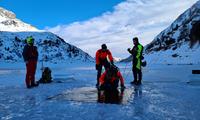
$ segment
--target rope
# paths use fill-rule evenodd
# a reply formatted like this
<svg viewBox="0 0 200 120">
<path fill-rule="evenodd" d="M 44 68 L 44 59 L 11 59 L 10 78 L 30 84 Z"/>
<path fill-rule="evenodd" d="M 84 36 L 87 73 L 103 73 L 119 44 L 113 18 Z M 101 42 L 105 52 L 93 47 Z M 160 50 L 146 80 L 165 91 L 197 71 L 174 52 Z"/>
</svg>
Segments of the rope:
<svg viewBox="0 0 200 120">
<path fill-rule="evenodd" d="M 127 74 L 125 73 L 127 68 L 127 64 L 128 65 L 132 62 L 128 63 L 130 62 L 126 63 L 125 69 L 124 70 L 124 74 L 125 78 L 123 79 L 127 80 L 126 79 L 129 74 L 131 70 L 129 70 Z"/>
</svg>

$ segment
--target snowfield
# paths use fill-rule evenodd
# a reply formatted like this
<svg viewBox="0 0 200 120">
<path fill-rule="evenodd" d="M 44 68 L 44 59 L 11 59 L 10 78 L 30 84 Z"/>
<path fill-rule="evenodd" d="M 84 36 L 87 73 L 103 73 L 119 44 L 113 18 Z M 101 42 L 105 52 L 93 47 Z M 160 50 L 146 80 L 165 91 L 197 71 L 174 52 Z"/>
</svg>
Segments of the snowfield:
<svg viewBox="0 0 200 120">
<path fill-rule="evenodd" d="M 55 82 L 48 84 L 40 84 L 39 87 L 31 89 L 26 89 L 24 81 L 25 77 L 25 67 L 24 63 L 0 63 L 0 119 L 3 120 L 43 120 L 43 119 L 58 120 L 62 119 L 67 120 L 123 120 L 198 120 L 200 112 L 200 77 L 197 75 L 192 75 L 192 69 L 199 69 L 200 65 L 150 65 L 143 69 L 143 85 L 139 87 L 133 86 L 129 84 L 132 79 L 131 67 L 131 63 L 126 64 L 124 63 L 116 64 L 119 66 L 124 78 L 127 89 L 124 92 L 123 100 L 122 104 L 113 104 L 97 103 L 97 92 L 95 88 L 96 80 L 96 71 L 94 67 L 94 63 L 70 63 L 54 64 L 44 63 L 44 65 L 50 67 L 52 70 L 52 75 Z M 36 77 L 37 80 L 41 77 L 41 65 L 39 62 Z"/>
</svg>

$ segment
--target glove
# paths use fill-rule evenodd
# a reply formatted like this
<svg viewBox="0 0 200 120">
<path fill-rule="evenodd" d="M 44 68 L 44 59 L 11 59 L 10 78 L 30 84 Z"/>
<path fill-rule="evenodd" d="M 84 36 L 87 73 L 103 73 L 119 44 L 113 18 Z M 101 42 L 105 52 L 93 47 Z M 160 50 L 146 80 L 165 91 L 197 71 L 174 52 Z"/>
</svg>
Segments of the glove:
<svg viewBox="0 0 200 120">
<path fill-rule="evenodd" d="M 125 89 L 126 87 L 123 85 L 121 85 L 121 89 Z"/>
<path fill-rule="evenodd" d="M 99 89 L 100 87 L 100 90 L 104 90 L 105 88 L 105 86 L 104 85 L 100 85 Z"/>
<path fill-rule="evenodd" d="M 113 61 L 110 62 L 112 66 L 113 64 L 114 66 L 114 62 Z"/>
<path fill-rule="evenodd" d="M 144 56 L 142 54 L 141 56 L 141 60 L 144 60 Z"/>
<path fill-rule="evenodd" d="M 97 100 L 101 103 L 105 102 L 105 96 L 102 90 L 99 95 L 99 100 Z"/>
<path fill-rule="evenodd" d="M 130 47 L 129 49 L 128 47 L 127 51 L 131 51 Z"/>
</svg>

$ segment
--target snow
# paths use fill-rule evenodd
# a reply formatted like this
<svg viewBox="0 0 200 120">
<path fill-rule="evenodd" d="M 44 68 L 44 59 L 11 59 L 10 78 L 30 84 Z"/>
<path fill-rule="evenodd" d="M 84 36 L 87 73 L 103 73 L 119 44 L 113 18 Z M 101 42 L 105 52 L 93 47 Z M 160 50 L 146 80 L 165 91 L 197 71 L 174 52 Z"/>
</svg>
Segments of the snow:
<svg viewBox="0 0 200 120">
<path fill-rule="evenodd" d="M 93 61 L 94 59 L 89 55 L 80 49 L 72 45 L 65 42 L 64 41 L 63 39 L 52 33 L 48 32 L 1 32 L 0 35 L 0 50 L 1 48 L 0 55 L 0 60 L 5 61 L 5 60 L 14 62 L 15 61 L 23 61 L 22 54 L 23 48 L 25 45 L 25 43 L 24 42 L 28 35 L 29 36 L 33 36 L 33 37 L 35 40 L 35 46 L 37 46 L 39 53 L 39 58 L 40 62 L 42 60 L 57 62 L 64 62 L 69 61 L 67 62 L 80 61 Z"/>
<path fill-rule="evenodd" d="M 63 39 L 56 35 L 52 33 L 43 31 L 36 28 L 28 24 L 21 21 L 21 20 L 17 19 L 15 14 L 12 12 L 7 10 L 0 7 L 0 50 L 1 48 L 0 55 L 0 60 L 3 61 L 15 62 L 19 62 L 23 61 L 22 54 L 23 48 L 25 45 L 25 40 L 28 36 L 32 36 L 35 40 L 35 44 L 38 48 L 39 54 L 39 60 L 51 61 L 56 62 L 64 62 L 69 61 L 67 62 L 80 61 L 93 61 L 94 59 L 89 55 L 80 49 L 70 44 L 65 42 Z"/>
<path fill-rule="evenodd" d="M 143 68 L 143 82 L 142 86 L 132 86 L 129 84 L 133 79 L 131 68 L 132 67 L 131 62 L 117 64 L 121 71 L 125 80 L 126 89 L 125 90 L 121 104 L 101 103 L 98 102 L 98 93 L 95 87 L 96 81 L 96 75 L 95 64 L 92 58 L 88 54 L 77 48 L 67 43 L 63 43 L 63 40 L 57 36 L 51 33 L 38 30 L 30 25 L 23 22 L 17 19 L 15 14 L 0 7 L 0 41 L 2 45 L 0 45 L 1 50 L 0 55 L 1 56 L 0 67 L 0 120 L 7 120 L 14 119 L 19 120 L 50 119 L 54 120 L 58 119 L 87 120 L 141 120 L 161 120 L 165 119 L 169 120 L 173 119 L 180 120 L 198 120 L 200 112 L 200 95 L 200 75 L 191 75 L 193 69 L 199 69 L 200 67 L 199 45 L 194 46 L 192 49 L 189 48 L 188 43 L 184 42 L 175 50 L 169 49 L 153 53 L 145 56 L 145 60 L 147 61 L 147 67 Z M 44 67 L 51 67 L 54 82 L 49 84 L 40 84 L 38 88 L 26 89 L 24 78 L 25 80 L 26 69 L 21 56 L 23 45 L 22 40 L 31 35 L 35 38 L 35 42 L 38 47 L 39 53 L 39 61 L 43 60 L 44 53 L 49 58 L 48 62 L 44 62 Z M 180 26 L 189 16 L 189 10 L 158 36 L 161 37 L 161 34 L 165 34 L 178 25 Z M 40 61 L 37 67 L 36 80 L 40 80 L 42 64 Z M 169 37 L 176 38 L 181 35 L 181 31 L 179 29 Z M 14 58 L 10 61 L 5 62 L 5 59 L 10 56 Z M 198 2 L 195 8 L 199 8 L 200 1 Z M 188 23 L 189 29 L 191 29 L 191 24 Z M 198 16 L 193 19 L 199 20 Z M 10 50 L 6 50 L 9 46 Z M 46 46 L 43 45 L 47 42 Z M 58 56 L 55 55 L 59 52 Z"/>
<path fill-rule="evenodd" d="M 199 45 L 194 46 L 192 49 L 188 47 L 190 46 L 187 43 L 182 45 L 175 51 L 171 49 L 165 51 L 155 52 L 151 54 L 145 56 L 145 58 L 148 62 L 148 64 L 200 64 L 200 57 L 199 53 L 200 53 Z M 177 57 L 173 57 L 171 56 L 175 54 L 179 55 Z"/>
<path fill-rule="evenodd" d="M 200 88 L 200 81 L 199 77 L 191 75 L 192 69 L 199 69 L 200 65 L 167 65 L 155 64 L 149 65 L 143 69 L 143 85 L 139 88 L 130 85 L 129 82 L 132 80 L 131 63 L 125 64 L 124 63 L 118 64 L 123 75 L 127 89 L 125 91 L 124 98 L 128 101 L 124 104 L 119 105 L 117 104 L 111 104 L 97 103 L 97 96 L 95 91 L 96 77 L 96 71 L 93 63 L 82 63 L 78 62 L 73 64 L 65 63 L 60 64 L 44 63 L 44 65 L 52 68 L 52 75 L 55 81 L 60 80 L 64 83 L 59 83 L 41 84 L 39 87 L 31 89 L 26 89 L 24 82 L 25 72 L 25 67 L 24 63 L 0 63 L 0 119 L 4 120 L 13 119 L 55 119 L 91 120 L 95 119 L 100 120 L 104 119 L 109 120 L 134 120 L 155 120 L 159 119 L 194 120 L 198 120 L 200 112 L 200 104 L 199 100 Z M 41 76 L 41 64 L 38 63 L 36 77 L 37 81 Z M 54 95 L 56 99 L 47 99 Z M 94 91 L 91 94 L 86 91 Z M 88 96 L 84 96 L 85 91 Z M 56 96 L 61 94 L 60 98 Z M 195 77 L 195 82 L 192 81 Z"/>
<path fill-rule="evenodd" d="M 25 23 L 15 17 L 17 16 L 12 12 L 7 10 L 0 7 L 0 31 L 20 32 L 25 31 L 31 31 L 40 32 L 40 30 L 38 30 L 38 29 L 34 27 L 29 24 Z"/>
<path fill-rule="evenodd" d="M 114 61 L 118 62 L 122 60 L 122 58 L 118 57 L 114 57 Z"/>
<path fill-rule="evenodd" d="M 200 5 L 200 1 L 197 1 L 197 3 L 180 15 L 169 27 L 164 30 L 157 36 L 154 39 L 150 44 L 146 46 L 145 53 L 146 51 L 145 58 L 149 61 L 151 61 L 151 63 L 162 64 L 199 64 L 200 62 L 200 56 L 199 54 L 200 50 L 200 46 L 198 42 L 195 46 L 191 47 L 191 43 L 192 41 L 190 37 L 191 32 L 193 27 L 195 26 L 191 25 L 198 21 L 200 21 L 200 9 L 199 11 Z M 198 40 L 199 39 L 195 40 L 198 41 Z M 171 43 L 168 42 L 170 41 Z"/>
</svg>

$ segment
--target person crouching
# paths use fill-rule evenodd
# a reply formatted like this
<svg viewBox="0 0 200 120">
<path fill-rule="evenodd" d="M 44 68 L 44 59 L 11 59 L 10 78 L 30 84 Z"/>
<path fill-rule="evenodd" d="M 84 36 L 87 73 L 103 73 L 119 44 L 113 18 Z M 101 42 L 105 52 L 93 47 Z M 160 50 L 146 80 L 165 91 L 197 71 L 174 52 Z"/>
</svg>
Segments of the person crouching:
<svg viewBox="0 0 200 120">
<path fill-rule="evenodd" d="M 106 70 L 101 76 L 99 80 L 100 84 L 100 89 L 103 90 L 116 90 L 118 87 L 119 81 L 120 79 L 120 84 L 122 89 L 126 88 L 125 87 L 124 84 L 124 80 L 118 68 L 114 65 L 109 65 L 111 66 L 107 69 Z"/>
</svg>

